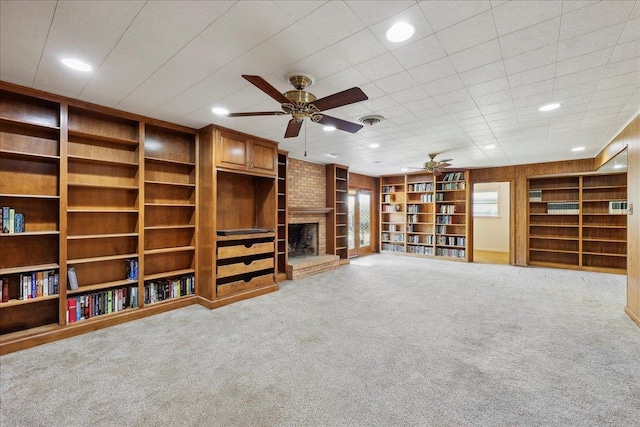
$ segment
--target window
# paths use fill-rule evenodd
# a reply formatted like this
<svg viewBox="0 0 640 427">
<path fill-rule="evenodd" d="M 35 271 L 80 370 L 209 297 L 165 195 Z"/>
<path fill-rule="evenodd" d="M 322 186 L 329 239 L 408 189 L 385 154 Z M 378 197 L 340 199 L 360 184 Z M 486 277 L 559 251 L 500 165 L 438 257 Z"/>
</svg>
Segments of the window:
<svg viewBox="0 0 640 427">
<path fill-rule="evenodd" d="M 499 217 L 499 210 L 498 208 L 499 194 L 497 189 L 493 191 L 481 191 L 473 193 L 473 213 L 474 217 Z"/>
</svg>

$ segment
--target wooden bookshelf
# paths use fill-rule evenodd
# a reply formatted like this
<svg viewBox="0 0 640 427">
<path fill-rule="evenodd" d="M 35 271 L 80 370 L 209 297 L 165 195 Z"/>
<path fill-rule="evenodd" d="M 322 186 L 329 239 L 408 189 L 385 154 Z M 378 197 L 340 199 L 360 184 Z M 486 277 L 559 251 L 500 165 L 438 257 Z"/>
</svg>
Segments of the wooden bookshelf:
<svg viewBox="0 0 640 427">
<path fill-rule="evenodd" d="M 61 139 L 60 131 L 61 109 L 58 103 L 0 89 L 0 207 L 5 207 L 24 215 L 24 232 L 11 232 L 3 234 L 0 243 L 0 279 L 8 280 L 8 301 L 0 304 L 0 334 L 21 334 L 25 331 L 59 323 L 60 294 L 42 295 L 35 294 L 33 299 L 23 296 L 22 276 L 41 271 L 53 271 L 59 274 L 61 241 L 60 233 L 64 226 L 60 219 L 64 199 L 61 195 Z"/>
<path fill-rule="evenodd" d="M 380 251 L 383 253 L 406 253 L 406 203 L 407 197 L 406 188 L 406 175 L 399 175 L 397 176 L 387 176 L 381 177 L 380 184 L 380 205 Z"/>
<path fill-rule="evenodd" d="M 340 263 L 348 263 L 348 197 L 349 171 L 347 166 L 335 164 L 330 164 L 326 166 L 326 180 L 327 202 L 326 206 L 332 210 L 327 214 L 327 254 L 334 254 L 340 256 Z"/>
<path fill-rule="evenodd" d="M 469 246 L 470 234 L 470 217 L 469 213 L 471 206 L 470 193 L 470 186 L 468 182 L 468 171 L 447 171 L 436 178 L 436 200 L 435 205 L 436 215 L 435 235 L 436 255 L 453 259 L 471 261 Z"/>
<path fill-rule="evenodd" d="M 435 255 L 435 225 L 436 217 L 435 200 L 436 188 L 433 174 L 422 173 L 407 175 L 406 180 L 406 252 L 410 254 L 427 255 Z"/>
<path fill-rule="evenodd" d="M 622 273 L 626 272 L 626 220 L 627 181 L 625 172 L 616 174 L 588 174 L 565 176 L 529 177 L 529 210 L 528 263 L 532 265 Z"/>
<path fill-rule="evenodd" d="M 288 208 L 287 185 L 288 151 L 278 151 L 277 168 L 278 171 L 276 188 L 277 192 L 277 232 L 276 239 L 277 265 L 276 270 L 278 282 L 287 279 L 288 249 Z"/>
</svg>

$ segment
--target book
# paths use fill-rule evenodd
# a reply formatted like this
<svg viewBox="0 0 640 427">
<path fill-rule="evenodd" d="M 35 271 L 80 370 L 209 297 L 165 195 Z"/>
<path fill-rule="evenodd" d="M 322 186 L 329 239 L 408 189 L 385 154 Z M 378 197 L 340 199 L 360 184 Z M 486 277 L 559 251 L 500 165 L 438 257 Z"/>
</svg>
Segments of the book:
<svg viewBox="0 0 640 427">
<path fill-rule="evenodd" d="M 10 278 L 6 277 L 1 279 L 2 283 L 2 285 L 0 289 L 0 298 L 2 302 L 8 302 L 9 298 L 9 279 Z"/>
<path fill-rule="evenodd" d="M 12 234 L 13 233 L 15 233 L 15 209 L 11 208 L 9 208 L 9 215 L 8 232 Z"/>
<path fill-rule="evenodd" d="M 75 313 L 77 312 L 76 305 L 76 299 L 74 298 L 69 298 L 67 302 L 67 323 L 72 323 L 76 321 L 77 314 Z"/>
<path fill-rule="evenodd" d="M 77 276 L 74 267 L 70 266 L 68 269 L 67 273 L 68 277 L 68 289 L 71 290 L 76 290 L 78 289 L 78 285 Z"/>
<path fill-rule="evenodd" d="M 6 207 L 2 207 L 2 233 L 9 233 L 9 212 L 10 208 L 8 206 Z"/>
<path fill-rule="evenodd" d="M 14 232 L 17 233 L 21 233 L 25 231 L 24 226 L 24 214 L 20 213 L 15 213 L 14 220 Z"/>
</svg>

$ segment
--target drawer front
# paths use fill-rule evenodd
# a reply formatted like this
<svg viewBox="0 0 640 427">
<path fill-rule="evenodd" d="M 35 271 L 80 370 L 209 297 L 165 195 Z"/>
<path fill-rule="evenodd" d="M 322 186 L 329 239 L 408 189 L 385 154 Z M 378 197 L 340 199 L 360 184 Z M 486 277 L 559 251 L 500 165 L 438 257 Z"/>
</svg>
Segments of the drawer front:
<svg viewBox="0 0 640 427">
<path fill-rule="evenodd" d="M 218 254 L 217 259 L 225 259 L 244 256 L 261 254 L 274 252 L 274 242 L 263 242 L 261 243 L 254 243 L 248 247 L 245 245 L 239 245 L 218 247 Z"/>
<path fill-rule="evenodd" d="M 222 297 L 239 293 L 251 290 L 265 286 L 275 284 L 274 276 L 272 273 L 251 278 L 251 280 L 247 281 L 241 280 L 217 286 L 217 296 Z"/>
<path fill-rule="evenodd" d="M 243 274 L 261 270 L 275 267 L 274 266 L 274 258 L 268 258 L 264 259 L 255 260 L 247 264 L 243 262 L 222 266 L 219 266 L 217 270 L 218 271 L 217 278 L 223 278 Z"/>
</svg>

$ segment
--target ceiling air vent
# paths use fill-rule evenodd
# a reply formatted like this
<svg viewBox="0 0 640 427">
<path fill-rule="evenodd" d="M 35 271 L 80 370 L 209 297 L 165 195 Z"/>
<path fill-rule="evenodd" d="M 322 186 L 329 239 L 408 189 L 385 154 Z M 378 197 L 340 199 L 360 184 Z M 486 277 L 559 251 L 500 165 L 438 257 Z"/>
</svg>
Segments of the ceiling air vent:
<svg viewBox="0 0 640 427">
<path fill-rule="evenodd" d="M 358 119 L 359 122 L 369 126 L 372 126 L 379 123 L 384 120 L 384 117 L 380 115 L 367 115 L 369 116 L 364 116 Z"/>
</svg>

